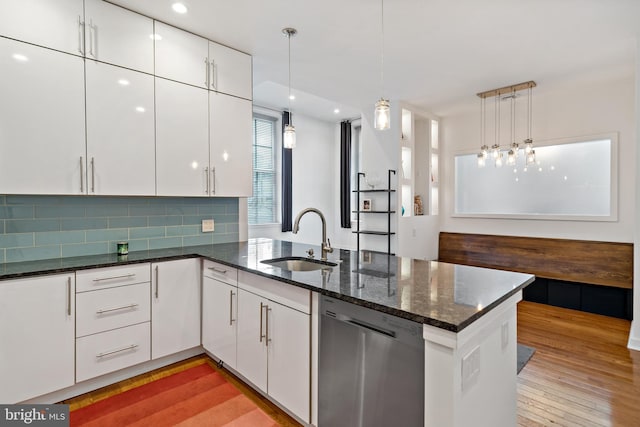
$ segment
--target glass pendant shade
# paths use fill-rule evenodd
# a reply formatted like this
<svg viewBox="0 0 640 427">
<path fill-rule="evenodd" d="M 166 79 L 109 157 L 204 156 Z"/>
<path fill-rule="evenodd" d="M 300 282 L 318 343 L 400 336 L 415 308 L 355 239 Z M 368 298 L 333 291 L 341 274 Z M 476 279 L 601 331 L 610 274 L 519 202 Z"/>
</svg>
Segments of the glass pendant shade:
<svg viewBox="0 0 640 427">
<path fill-rule="evenodd" d="M 488 158 L 488 154 L 489 148 L 487 145 L 483 145 L 481 148 L 480 154 L 485 160 Z"/>
<path fill-rule="evenodd" d="M 524 142 L 524 149 L 526 154 L 528 154 L 532 151 L 533 147 L 533 141 L 530 139 L 526 139 Z"/>
<path fill-rule="evenodd" d="M 493 160 L 494 159 L 498 159 L 496 158 L 500 157 L 500 148 L 498 144 L 494 144 L 491 148 L 491 152 Z"/>
<path fill-rule="evenodd" d="M 502 167 L 503 165 L 503 157 L 502 153 L 499 153 L 499 155 L 495 160 L 495 167 L 498 168 Z"/>
<path fill-rule="evenodd" d="M 295 148 L 296 146 L 296 136 L 295 127 L 292 125 L 286 125 L 285 128 L 284 132 L 283 141 L 284 148 L 291 149 Z"/>
<path fill-rule="evenodd" d="M 510 165 L 515 165 L 516 161 L 517 152 L 512 149 L 511 148 L 508 152 L 507 159 L 507 164 Z"/>
<path fill-rule="evenodd" d="M 526 163 L 527 165 L 534 164 L 536 160 L 535 154 L 535 150 L 532 149 L 527 153 L 526 158 Z"/>
<path fill-rule="evenodd" d="M 382 98 L 376 102 L 375 107 L 374 125 L 375 129 L 380 130 L 386 130 L 390 128 L 390 106 L 389 101 Z"/>
<path fill-rule="evenodd" d="M 486 156 L 482 156 L 484 155 L 482 153 L 477 155 L 477 163 L 478 167 L 484 167 L 486 163 Z"/>
</svg>

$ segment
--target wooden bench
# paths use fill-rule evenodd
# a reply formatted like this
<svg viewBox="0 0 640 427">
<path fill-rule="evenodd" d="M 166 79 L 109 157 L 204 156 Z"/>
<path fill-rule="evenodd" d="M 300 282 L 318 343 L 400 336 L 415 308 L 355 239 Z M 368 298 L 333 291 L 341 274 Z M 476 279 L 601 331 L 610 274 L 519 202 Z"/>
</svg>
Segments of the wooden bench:
<svg viewBox="0 0 640 427">
<path fill-rule="evenodd" d="M 541 238 L 454 233 L 441 232 L 439 236 L 439 248 L 438 255 L 439 261 L 530 273 L 542 278 L 609 286 L 629 289 L 633 289 L 633 243 L 604 242 Z"/>
</svg>

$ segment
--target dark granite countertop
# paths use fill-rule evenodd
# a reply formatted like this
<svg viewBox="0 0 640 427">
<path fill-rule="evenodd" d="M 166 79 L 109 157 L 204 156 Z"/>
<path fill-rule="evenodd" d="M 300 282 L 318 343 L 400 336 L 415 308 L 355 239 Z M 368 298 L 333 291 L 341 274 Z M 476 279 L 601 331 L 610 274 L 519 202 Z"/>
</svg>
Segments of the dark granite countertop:
<svg viewBox="0 0 640 427">
<path fill-rule="evenodd" d="M 377 252 L 341 250 L 335 249 L 328 259 L 339 263 L 330 269 L 303 272 L 287 271 L 259 262 L 268 259 L 289 256 L 307 257 L 306 250 L 312 247 L 318 255 L 321 249 L 317 246 L 267 239 L 252 239 L 247 242 L 241 242 L 133 252 L 126 256 L 108 255 L 90 256 L 15 263 L 0 264 L 0 280 L 135 263 L 163 261 L 185 258 L 202 257 L 257 274 L 390 314 L 458 333 L 466 327 L 533 281 L 533 275 L 392 256 Z"/>
</svg>

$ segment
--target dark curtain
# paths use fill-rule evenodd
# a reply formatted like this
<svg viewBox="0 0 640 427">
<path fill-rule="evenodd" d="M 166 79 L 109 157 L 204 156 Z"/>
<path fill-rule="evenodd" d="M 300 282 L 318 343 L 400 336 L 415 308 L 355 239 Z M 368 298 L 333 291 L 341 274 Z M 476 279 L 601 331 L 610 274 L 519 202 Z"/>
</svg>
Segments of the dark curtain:
<svg viewBox="0 0 640 427">
<path fill-rule="evenodd" d="M 286 149 L 283 144 L 282 151 L 282 232 L 292 231 L 292 149 Z M 283 112 L 282 117 L 282 137 L 284 134 L 284 127 L 289 124 L 290 114 L 289 112 Z"/>
<path fill-rule="evenodd" d="M 341 223 L 341 228 L 351 228 L 351 128 L 351 124 L 348 120 L 341 123 L 341 130 L 340 137 L 341 141 L 340 156 L 340 201 Z"/>
</svg>

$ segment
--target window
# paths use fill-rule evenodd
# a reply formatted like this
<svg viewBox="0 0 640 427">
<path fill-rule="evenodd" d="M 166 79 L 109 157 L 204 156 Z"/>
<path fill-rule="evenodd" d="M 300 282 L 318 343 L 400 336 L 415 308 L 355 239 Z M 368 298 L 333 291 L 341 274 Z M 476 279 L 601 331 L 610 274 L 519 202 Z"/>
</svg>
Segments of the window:
<svg viewBox="0 0 640 427">
<path fill-rule="evenodd" d="M 250 225 L 276 223 L 276 204 L 277 200 L 276 185 L 276 131 L 277 119 L 267 116 L 254 114 L 253 121 L 253 189 L 254 195 L 248 199 L 248 221 Z"/>
</svg>

